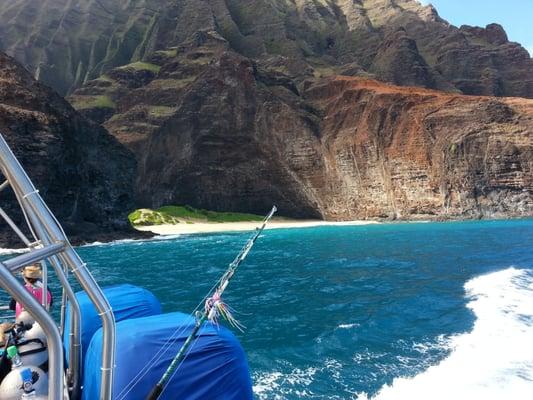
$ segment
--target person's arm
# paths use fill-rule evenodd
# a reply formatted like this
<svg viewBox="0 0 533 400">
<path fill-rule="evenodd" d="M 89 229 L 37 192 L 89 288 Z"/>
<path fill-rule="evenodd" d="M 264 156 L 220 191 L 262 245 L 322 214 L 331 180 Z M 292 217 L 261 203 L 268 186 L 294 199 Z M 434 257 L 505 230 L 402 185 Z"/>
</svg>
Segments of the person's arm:
<svg viewBox="0 0 533 400">
<path fill-rule="evenodd" d="M 11 298 L 9 304 L 9 308 L 10 310 L 15 311 L 16 309 L 16 300 L 13 298 Z"/>
</svg>

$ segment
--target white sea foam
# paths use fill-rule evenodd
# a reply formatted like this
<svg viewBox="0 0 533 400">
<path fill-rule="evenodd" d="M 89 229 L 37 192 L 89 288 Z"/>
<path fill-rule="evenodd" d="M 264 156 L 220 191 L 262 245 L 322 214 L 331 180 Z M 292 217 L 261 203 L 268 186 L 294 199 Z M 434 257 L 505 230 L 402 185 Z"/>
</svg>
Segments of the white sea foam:
<svg viewBox="0 0 533 400">
<path fill-rule="evenodd" d="M 126 238 L 128 239 L 120 239 L 108 242 L 103 242 L 97 241 L 89 243 L 84 244 L 80 247 L 93 247 L 108 246 L 112 246 L 126 244 L 141 245 L 147 242 L 167 240 L 172 240 L 177 238 L 181 235 L 170 235 L 168 236 L 154 236 L 150 238 L 136 239 Z"/>
<path fill-rule="evenodd" d="M 391 385 L 383 387 L 372 400 L 430 399 L 434 400 L 467 399 L 499 400 L 503 399 L 524 400 L 533 400 L 533 271 L 510 268 L 505 270 L 474 278 L 465 284 L 465 289 L 470 300 L 468 307 L 475 313 L 476 319 L 473 331 L 450 338 L 452 353 L 439 364 L 412 378 L 396 378 Z M 360 400 L 367 399 L 365 393 L 356 397 Z"/>
<path fill-rule="evenodd" d="M 434 340 L 426 342 L 418 343 L 414 343 L 412 347 L 413 349 L 421 354 L 426 354 L 431 351 L 436 350 L 449 349 L 451 350 L 452 343 L 452 339 L 444 335 L 438 335 Z"/>
<path fill-rule="evenodd" d="M 255 373 L 253 377 L 254 384 L 253 389 L 255 397 L 259 400 L 284 400 L 288 398 L 311 399 L 345 400 L 347 395 L 352 399 L 356 395 L 355 391 L 348 387 L 344 380 L 343 373 L 344 367 L 342 363 L 332 358 L 328 358 L 318 367 L 311 367 L 304 369 L 295 368 L 287 372 L 276 371 Z M 326 395 L 316 393 L 312 386 L 315 381 L 326 378 L 328 382 L 337 387 L 339 393 L 333 392 Z"/>
<path fill-rule="evenodd" d="M 174 240 L 183 236 L 182 234 L 177 234 L 175 235 L 157 235 L 150 238 L 136 239 L 126 238 L 128 239 L 120 239 L 108 242 L 104 242 L 98 241 L 93 242 L 84 244 L 80 247 L 88 247 L 111 246 L 125 244 L 141 244 L 147 242 L 155 241 L 159 241 Z M 0 248 L 0 255 L 19 254 L 24 253 L 30 251 L 26 248 L 18 249 Z"/>
<path fill-rule="evenodd" d="M 360 326 L 358 323 L 350 323 L 346 324 L 342 324 L 338 325 L 337 329 L 349 329 L 356 328 Z"/>
<path fill-rule="evenodd" d="M 151 239 L 120 239 L 114 241 L 106 242 L 94 241 L 96 242 L 89 243 L 82 245 L 82 247 L 86 247 L 105 246 L 110 246 L 123 244 L 139 242 L 143 242 Z"/>
<path fill-rule="evenodd" d="M 183 234 L 176 234 L 172 235 L 157 235 L 150 239 L 153 240 L 173 240 L 179 238 L 183 236 Z"/>
<path fill-rule="evenodd" d="M 18 249 L 0 248 L 0 257 L 1 255 L 20 254 L 25 253 L 29 251 L 27 248 Z"/>
<path fill-rule="evenodd" d="M 289 373 L 282 373 L 277 371 L 257 374 L 254 378 L 254 382 L 256 382 L 253 387 L 254 394 L 260 399 L 285 399 L 284 395 L 290 394 L 300 397 L 306 397 L 312 394 L 304 389 L 313 383 L 313 376 L 317 373 L 318 369 L 316 368 L 308 368 L 304 370 L 296 368 Z M 293 389 L 295 387 L 303 388 L 298 390 Z M 273 392 L 279 392 L 279 394 L 273 394 Z"/>
</svg>

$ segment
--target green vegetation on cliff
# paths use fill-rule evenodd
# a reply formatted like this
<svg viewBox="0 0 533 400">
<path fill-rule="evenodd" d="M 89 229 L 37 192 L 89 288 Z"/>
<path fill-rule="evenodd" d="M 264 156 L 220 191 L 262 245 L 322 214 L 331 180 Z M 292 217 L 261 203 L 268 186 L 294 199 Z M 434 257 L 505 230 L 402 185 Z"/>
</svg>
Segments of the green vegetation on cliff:
<svg viewBox="0 0 533 400">
<path fill-rule="evenodd" d="M 147 209 L 139 209 L 129 214 L 128 219 L 133 226 L 146 225 L 176 224 L 178 223 L 211 222 L 216 223 L 231 222 L 254 221 L 260 221 L 264 218 L 259 215 L 243 213 L 227 212 L 218 212 L 201 209 L 197 209 L 189 206 L 165 206 L 155 210 Z"/>
<path fill-rule="evenodd" d="M 119 67 L 156 73 L 164 60 L 178 56 L 192 44 L 208 34 L 243 56 L 270 63 L 275 67 L 287 67 L 288 73 L 302 81 L 311 77 L 309 68 L 317 58 L 324 64 L 325 71 L 315 71 L 318 78 L 331 75 L 329 68 L 343 75 L 362 76 L 369 74 L 381 80 L 405 86 L 419 86 L 466 94 L 533 98 L 532 73 L 533 62 L 526 49 L 508 39 L 506 32 L 500 25 L 490 24 L 483 28 L 464 25 L 459 28 L 442 19 L 432 5 L 424 5 L 418 0 L 291 0 L 236 0 L 214 1 L 182 0 L 176 1 L 138 0 L 73 1 L 59 0 L 0 0 L 0 33 L 2 49 L 9 54 L 18 56 L 32 74 L 64 95 L 69 95 L 92 80 Z M 201 57 L 188 60 L 189 64 L 202 64 L 210 59 Z M 456 63 L 457 53 L 465 60 Z"/>
<path fill-rule="evenodd" d="M 172 115 L 176 110 L 176 107 L 162 106 L 149 106 L 148 109 L 150 116 L 155 117 L 168 117 Z"/>
<path fill-rule="evenodd" d="M 82 96 L 84 97 L 79 96 L 71 100 L 72 104 L 76 110 L 81 110 L 93 108 L 108 108 L 115 109 L 115 104 L 109 96 L 105 95 L 97 95 L 95 96 Z"/>
<path fill-rule="evenodd" d="M 160 71 L 161 67 L 157 65 L 151 63 L 145 62 L 135 62 L 119 67 L 122 69 L 130 68 L 136 70 L 145 70 L 150 71 L 156 74 Z"/>
</svg>

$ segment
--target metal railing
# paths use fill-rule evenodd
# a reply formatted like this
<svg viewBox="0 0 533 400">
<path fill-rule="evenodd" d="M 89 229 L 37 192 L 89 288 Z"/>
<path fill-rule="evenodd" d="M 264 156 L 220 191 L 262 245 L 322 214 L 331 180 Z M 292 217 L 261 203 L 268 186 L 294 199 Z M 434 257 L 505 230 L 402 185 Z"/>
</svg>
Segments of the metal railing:
<svg viewBox="0 0 533 400">
<path fill-rule="evenodd" d="M 77 399 L 80 394 L 80 376 L 82 365 L 80 344 L 81 340 L 80 334 L 81 318 L 79 305 L 68 279 L 68 272 L 72 274 L 87 293 L 102 319 L 103 337 L 102 360 L 102 369 L 100 400 L 112 400 L 113 373 L 115 356 L 115 322 L 113 313 L 106 298 L 84 263 L 70 244 L 61 226 L 41 197 L 0 133 L 0 170 L 6 179 L 0 186 L 0 191 L 8 187 L 13 190 L 34 240 L 29 240 L 1 207 L 0 215 L 30 251 L 0 263 L 0 284 L 16 301 L 20 302 L 42 328 L 47 337 L 49 349 L 49 378 L 48 399 L 64 399 L 64 353 L 61 335 L 69 334 L 69 364 L 67 372 L 67 385 L 72 399 Z M 44 297 L 48 283 L 47 262 L 51 264 L 63 291 L 61 309 L 61 319 L 59 328 L 44 307 L 19 282 L 12 274 L 27 265 L 38 262 L 44 263 L 43 274 Z M 70 304 L 72 312 L 70 327 L 64 327 L 66 303 L 67 299 Z"/>
</svg>

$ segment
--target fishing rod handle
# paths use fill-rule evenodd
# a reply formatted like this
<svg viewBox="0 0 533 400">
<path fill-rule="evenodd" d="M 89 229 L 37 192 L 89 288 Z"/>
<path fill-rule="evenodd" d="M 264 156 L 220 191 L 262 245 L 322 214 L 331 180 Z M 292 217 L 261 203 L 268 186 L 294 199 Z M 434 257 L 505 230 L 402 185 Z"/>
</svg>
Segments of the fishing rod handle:
<svg viewBox="0 0 533 400">
<path fill-rule="evenodd" d="M 152 390 L 146 398 L 146 400 L 157 400 L 161 394 L 163 390 L 163 385 L 159 384 L 156 384 Z"/>
</svg>

